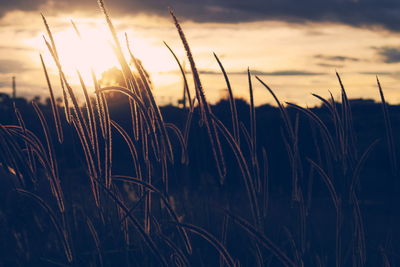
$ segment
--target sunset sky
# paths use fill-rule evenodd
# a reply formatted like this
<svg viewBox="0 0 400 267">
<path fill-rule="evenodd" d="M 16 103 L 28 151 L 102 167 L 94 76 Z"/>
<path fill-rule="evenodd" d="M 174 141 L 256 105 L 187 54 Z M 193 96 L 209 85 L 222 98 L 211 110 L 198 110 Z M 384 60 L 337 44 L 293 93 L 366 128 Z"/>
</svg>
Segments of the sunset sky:
<svg viewBox="0 0 400 267">
<path fill-rule="evenodd" d="M 163 0 L 114 0 L 105 2 L 122 41 L 124 33 L 128 34 L 132 48 L 151 75 L 156 96 L 160 103 L 175 103 L 182 94 L 182 80 L 175 61 L 163 42 L 167 42 L 183 62 L 186 56 L 168 12 L 168 7 L 173 8 L 181 23 L 192 49 L 209 101 L 214 102 L 226 94 L 224 79 L 213 56 L 213 51 L 219 56 L 229 75 L 235 95 L 247 99 L 248 91 L 246 72 L 247 67 L 273 88 L 278 96 L 283 100 L 311 106 L 318 102 L 309 94 L 316 93 L 326 97 L 332 91 L 334 96 L 338 95 L 338 83 L 335 76 L 335 69 L 341 74 L 350 98 L 378 98 L 375 75 L 380 77 L 387 98 L 390 103 L 400 103 L 399 84 L 400 64 L 400 2 L 393 0 L 306 0 L 302 1 L 290 0 L 207 0 L 203 1 Z M 99 78 L 102 72 L 117 64 L 110 46 L 110 37 L 103 17 L 95 0 L 20 1 L 8 1 L 0 0 L 0 92 L 11 93 L 11 77 L 15 75 L 17 79 L 17 95 L 30 98 L 37 95 L 48 97 L 45 79 L 40 63 L 39 54 L 43 55 L 52 75 L 52 81 L 59 93 L 57 72 L 43 41 L 45 30 L 40 12 L 46 17 L 55 37 L 62 62 L 72 84 L 77 84 L 76 70 L 79 69 L 87 79 L 87 69 L 93 66 Z M 271 103 L 272 99 L 254 78 L 256 104 Z M 78 38 L 71 24 L 72 18 L 84 37 L 83 41 Z"/>
</svg>

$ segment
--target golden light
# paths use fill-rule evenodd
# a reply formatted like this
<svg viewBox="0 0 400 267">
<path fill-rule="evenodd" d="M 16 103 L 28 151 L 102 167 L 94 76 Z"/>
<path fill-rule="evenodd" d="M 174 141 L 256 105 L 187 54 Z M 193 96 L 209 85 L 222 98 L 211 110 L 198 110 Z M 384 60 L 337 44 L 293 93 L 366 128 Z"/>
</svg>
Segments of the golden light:
<svg viewBox="0 0 400 267">
<path fill-rule="evenodd" d="M 91 19 L 87 18 L 77 18 L 73 19 L 78 30 L 79 35 L 68 18 L 61 20 L 57 18 L 51 17 L 47 19 L 54 38 L 57 50 L 63 70 L 70 84 L 74 86 L 79 86 L 79 80 L 77 70 L 81 74 L 87 86 L 89 91 L 93 91 L 93 86 L 91 72 L 91 68 L 95 72 L 97 79 L 101 79 L 104 72 L 114 67 L 121 68 L 113 48 L 114 42 L 107 25 L 102 18 Z M 162 39 L 158 36 L 151 36 L 146 32 L 129 28 L 121 27 L 116 19 L 114 22 L 118 33 L 118 38 L 121 45 L 126 61 L 131 65 L 132 71 L 136 69 L 130 62 L 130 58 L 125 40 L 125 32 L 127 32 L 131 49 L 135 55 L 142 63 L 147 72 L 149 73 L 155 90 L 162 88 L 181 87 L 181 78 L 178 71 L 178 66 L 169 51 L 165 46 Z M 41 33 L 33 38 L 29 38 L 24 41 L 25 45 L 33 47 L 43 56 L 48 70 L 53 77 L 54 84 L 58 76 L 58 71 L 50 52 L 49 52 L 43 39 L 43 35 L 49 42 L 49 38 L 44 26 Z M 37 53 L 32 53 L 32 61 L 40 68 Z M 165 90 L 161 90 L 161 94 L 165 94 Z M 76 90 L 78 94 L 81 90 Z"/>
<path fill-rule="evenodd" d="M 75 76 L 78 70 L 86 81 L 90 80 L 92 68 L 94 72 L 98 76 L 105 71 L 115 66 L 118 66 L 118 62 L 113 51 L 108 34 L 104 28 L 79 27 L 80 37 L 71 26 L 71 28 L 61 32 L 55 33 L 54 37 L 56 41 L 57 49 L 64 72 L 71 77 Z"/>
<path fill-rule="evenodd" d="M 98 75 L 115 66 L 120 66 L 112 48 L 113 41 L 108 29 L 104 24 L 100 26 L 77 25 L 80 36 L 80 38 L 72 26 L 64 31 L 54 33 L 54 37 L 61 62 L 66 73 L 72 75 L 76 74 L 77 69 L 82 72 L 86 72 L 92 68 L 95 72 Z M 161 72 L 165 72 L 177 69 L 177 66 L 165 46 L 163 45 L 162 40 L 156 41 L 140 37 L 132 31 L 128 33 L 130 46 L 136 57 L 140 59 L 148 72 L 152 73 Z M 130 58 L 126 48 L 124 33 L 119 32 L 118 37 L 126 59 L 129 64 Z"/>
</svg>

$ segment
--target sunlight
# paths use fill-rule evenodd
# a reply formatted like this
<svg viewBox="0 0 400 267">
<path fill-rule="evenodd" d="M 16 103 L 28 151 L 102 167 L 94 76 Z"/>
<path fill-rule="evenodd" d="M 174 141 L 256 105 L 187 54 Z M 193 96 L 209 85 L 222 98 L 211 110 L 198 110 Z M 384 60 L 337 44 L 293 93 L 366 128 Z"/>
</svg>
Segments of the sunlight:
<svg viewBox="0 0 400 267">
<path fill-rule="evenodd" d="M 52 29 L 57 49 L 64 72 L 67 76 L 71 84 L 79 84 L 77 73 L 78 70 L 86 83 L 91 84 L 92 78 L 90 73 L 92 68 L 99 80 L 104 72 L 114 67 L 121 68 L 113 49 L 113 41 L 108 28 L 102 21 L 89 21 L 91 22 L 76 23 L 79 35 L 71 23 L 60 30 Z M 142 64 L 149 73 L 156 84 L 170 83 L 172 79 L 165 78 L 165 73 L 177 70 L 177 66 L 170 53 L 161 41 L 145 37 L 129 29 L 128 32 L 130 46 L 136 57 L 141 60 Z M 27 41 L 27 44 L 38 47 L 45 58 L 46 64 L 57 74 L 57 69 L 49 52 L 43 41 L 42 36 Z M 118 37 L 126 60 L 133 70 L 136 68 L 131 64 L 129 54 L 126 46 L 124 32 L 118 34 Z M 46 37 L 48 40 L 47 34 L 43 33 Z"/>
<path fill-rule="evenodd" d="M 71 25 L 71 28 L 61 32 L 53 34 L 57 44 L 57 50 L 59 54 L 62 65 L 66 74 L 70 76 L 76 76 L 77 69 L 82 75 L 85 81 L 90 81 L 91 77 L 90 70 L 93 69 L 96 75 L 99 76 L 105 71 L 115 66 L 118 66 L 118 62 L 112 49 L 109 36 L 105 29 L 99 28 L 93 28 L 85 26 L 78 27 L 81 36 L 80 38 Z"/>
</svg>

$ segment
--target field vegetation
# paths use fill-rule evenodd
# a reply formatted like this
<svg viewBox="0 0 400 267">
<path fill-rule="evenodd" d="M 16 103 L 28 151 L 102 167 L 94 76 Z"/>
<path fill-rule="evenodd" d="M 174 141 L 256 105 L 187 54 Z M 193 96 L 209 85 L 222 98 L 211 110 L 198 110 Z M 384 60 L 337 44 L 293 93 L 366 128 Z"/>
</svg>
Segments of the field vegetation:
<svg viewBox="0 0 400 267">
<path fill-rule="evenodd" d="M 54 95 L 55 82 L 50 79 L 46 63 L 41 56 L 43 71 L 49 90 L 49 102 L 45 104 L 35 101 L 28 105 L 24 99 L 11 99 L 3 95 L 0 102 L 0 230 L 0 265 L 10 266 L 322 266 L 397 266 L 400 261 L 398 195 L 400 191 L 397 140 L 399 132 L 400 107 L 387 105 L 381 84 L 377 79 L 377 91 L 382 103 L 350 99 L 338 73 L 337 77 L 341 98 L 314 96 L 321 101 L 321 107 L 307 108 L 280 100 L 264 79 L 255 76 L 248 70 L 249 103 L 235 97 L 234 88 L 218 56 L 214 55 L 228 90 L 228 97 L 215 105 L 209 105 L 187 38 L 172 9 L 170 14 L 190 64 L 190 80 L 173 49 L 167 45 L 181 72 L 185 94 L 185 107 L 159 106 L 154 98 L 150 77 L 130 46 L 128 37 L 121 43 L 103 2 L 99 0 L 99 5 L 111 33 L 121 76 L 120 82 L 105 87 L 94 73 L 90 84 L 82 79 L 80 88 L 73 88 L 64 72 L 50 25 L 43 16 L 47 36 L 44 41 L 57 67 L 63 97 L 58 101 Z M 253 83 L 261 83 L 276 105 L 254 106 Z M 84 105 L 78 101 L 76 92 L 83 92 Z M 129 58 L 124 57 L 123 46 L 129 50 Z M 89 93 L 88 87 L 96 89 L 94 94 Z M 80 28 L 73 24 L 78 34 Z"/>
</svg>

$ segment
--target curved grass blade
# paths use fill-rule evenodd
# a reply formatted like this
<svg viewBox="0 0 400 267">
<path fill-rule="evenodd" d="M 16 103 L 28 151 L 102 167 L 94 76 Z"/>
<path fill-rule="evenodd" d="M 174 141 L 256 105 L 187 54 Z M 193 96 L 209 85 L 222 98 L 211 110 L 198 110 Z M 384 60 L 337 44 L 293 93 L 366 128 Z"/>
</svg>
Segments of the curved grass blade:
<svg viewBox="0 0 400 267">
<path fill-rule="evenodd" d="M 16 189 L 17 192 L 22 194 L 28 197 L 33 200 L 41 206 L 46 212 L 46 213 L 50 218 L 52 223 L 55 228 L 58 235 L 64 248 L 64 251 L 67 259 L 70 263 L 73 261 L 74 257 L 73 257 L 71 248 L 64 230 L 63 230 L 61 226 L 61 222 L 58 221 L 56 216 L 54 212 L 40 197 L 33 193 L 22 189 Z"/>
<path fill-rule="evenodd" d="M 365 162 L 370 154 L 374 148 L 379 142 L 379 139 L 377 139 L 369 145 L 360 158 L 355 167 L 353 172 L 353 176 L 352 181 L 350 187 L 350 193 L 354 192 L 358 183 L 360 178 L 360 174 L 361 170 L 365 163 Z"/>
<path fill-rule="evenodd" d="M 273 97 L 276 103 L 277 104 L 286 127 L 286 128 L 291 139 L 294 139 L 294 131 L 288 114 L 287 111 L 277 97 L 271 88 L 257 76 L 255 76 L 258 81 L 266 88 Z"/>
<path fill-rule="evenodd" d="M 336 158 L 336 150 L 334 144 L 333 138 L 324 122 L 313 112 L 308 109 L 306 109 L 295 104 L 287 102 L 287 106 L 288 105 L 300 111 L 306 115 L 310 118 L 318 125 L 322 132 L 330 149 L 333 154 L 334 158 Z"/>
<path fill-rule="evenodd" d="M 166 42 L 164 42 L 165 45 L 169 50 L 173 56 L 177 63 L 181 72 L 184 82 L 184 90 L 185 90 L 189 100 L 190 110 L 194 109 L 193 108 L 193 104 L 192 99 L 190 93 L 188 84 L 185 72 L 179 60 L 174 52 Z"/>
<path fill-rule="evenodd" d="M 180 227 L 182 227 L 189 230 L 190 231 L 199 235 L 207 241 L 218 250 L 218 251 L 223 258 L 226 264 L 229 266 L 235 267 L 236 266 L 235 262 L 232 257 L 224 246 L 215 237 L 205 230 L 201 228 L 191 224 L 187 224 L 181 223 L 171 222 L 174 224 Z"/>
<path fill-rule="evenodd" d="M 180 222 L 180 221 L 177 215 L 174 210 L 169 203 L 169 202 L 166 196 L 160 191 L 152 185 L 140 179 L 132 177 L 119 175 L 114 175 L 111 177 L 115 180 L 116 180 L 133 183 L 138 184 L 149 190 L 158 194 L 163 202 L 167 210 L 173 219 L 178 223 Z M 192 248 L 191 243 L 189 239 L 185 230 L 181 230 L 179 231 L 184 242 L 187 250 L 190 255 L 192 252 Z"/>
<path fill-rule="evenodd" d="M 110 197 L 124 212 L 126 214 L 128 214 L 128 217 L 131 221 L 145 242 L 149 247 L 158 260 L 160 261 L 161 265 L 167 267 L 168 265 L 166 261 L 161 252 L 154 242 L 150 235 L 146 233 L 146 232 L 140 224 L 136 219 L 136 218 L 129 214 L 129 210 L 113 192 L 99 181 L 95 180 L 99 185 Z"/>
<path fill-rule="evenodd" d="M 240 145 L 239 124 L 237 111 L 236 104 L 233 94 L 233 93 L 229 79 L 229 78 L 221 62 L 218 57 L 214 52 L 213 54 L 214 56 L 217 61 L 220 68 L 224 76 L 226 83 L 229 95 L 229 100 L 231 112 L 231 117 L 233 129 L 233 135 L 237 143 Z"/>
<path fill-rule="evenodd" d="M 243 229 L 248 233 L 263 246 L 273 254 L 284 266 L 290 266 L 294 267 L 296 266 L 295 262 L 286 255 L 278 246 L 262 233 L 253 227 L 250 223 L 229 211 L 228 210 L 224 210 L 227 215 L 232 219 L 232 221 L 236 223 Z"/>
<path fill-rule="evenodd" d="M 40 58 L 47 83 L 49 89 L 51 106 L 55 125 L 59 143 L 63 143 L 63 133 L 60 118 L 59 112 L 57 107 L 55 103 L 54 95 L 51 83 L 48 74 L 45 63 L 43 59 L 42 55 L 40 55 Z"/>
<path fill-rule="evenodd" d="M 51 140 L 51 138 L 49 128 L 46 120 L 42 112 L 38 106 L 35 102 L 31 102 L 36 112 L 41 124 L 44 135 L 46 140 L 47 148 L 47 152 L 49 156 L 49 160 L 51 168 L 52 176 L 52 181 L 55 191 L 54 191 L 60 211 L 64 212 L 65 209 L 64 204 L 64 198 L 62 189 L 60 183 L 60 179 L 59 177 L 57 164 L 55 156 L 55 152 L 53 144 Z"/>
<path fill-rule="evenodd" d="M 135 171 L 137 177 L 142 177 L 142 174 L 139 160 L 136 148 L 132 140 L 127 133 L 119 124 L 112 120 L 111 119 L 111 124 L 121 135 L 124 139 L 130 151 L 134 165 Z"/>
<path fill-rule="evenodd" d="M 184 137 L 181 132 L 179 128 L 175 125 L 171 123 L 165 123 L 165 126 L 173 131 L 177 137 L 181 147 L 182 153 L 181 162 L 184 163 L 187 161 L 188 154 L 187 147 L 186 143 L 185 142 Z"/>
<path fill-rule="evenodd" d="M 241 150 L 239 146 L 235 141 L 234 138 L 226 128 L 220 120 L 213 116 L 214 121 L 215 121 L 218 128 L 229 144 L 234 153 L 239 165 L 245 185 L 246 189 L 249 199 L 253 218 L 255 225 L 259 228 L 261 227 L 261 223 L 259 207 L 256 192 L 247 163 Z"/>
<path fill-rule="evenodd" d="M 191 68 L 196 91 L 196 96 L 199 103 L 202 116 L 202 121 L 205 123 L 211 144 L 212 149 L 214 158 L 220 179 L 220 183 L 223 185 L 226 174 L 226 167 L 223 153 L 215 124 L 211 117 L 212 113 L 211 109 L 206 99 L 205 95 L 196 65 L 190 48 L 186 38 L 180 25 L 177 19 L 172 10 L 169 11 L 173 19 L 175 25 L 177 29 L 183 45 L 187 54 L 187 57 L 190 63 Z"/>
<path fill-rule="evenodd" d="M 382 105 L 382 112 L 383 110 L 385 124 L 387 141 L 389 150 L 390 160 L 392 171 L 393 174 L 397 176 L 398 175 L 397 156 L 396 148 L 394 140 L 392 125 L 388 109 L 388 106 L 384 96 L 383 90 L 379 81 L 378 77 L 376 77 L 379 91 Z"/>
<path fill-rule="evenodd" d="M 101 244 L 100 239 L 96 230 L 93 223 L 92 222 L 89 217 L 87 217 L 86 222 L 87 225 L 92 237 L 95 244 L 96 250 L 98 255 L 99 263 L 100 266 L 103 266 L 103 254 L 101 248 Z"/>
<path fill-rule="evenodd" d="M 36 166 L 35 161 L 33 156 L 33 152 L 31 147 L 25 140 L 25 145 L 28 151 L 28 160 L 33 174 L 34 173 L 36 172 Z M 15 104 L 14 105 L 14 112 L 17 118 L 19 124 L 22 130 L 22 132 L 25 136 L 27 133 L 27 129 L 25 123 L 21 114 Z"/>
</svg>

